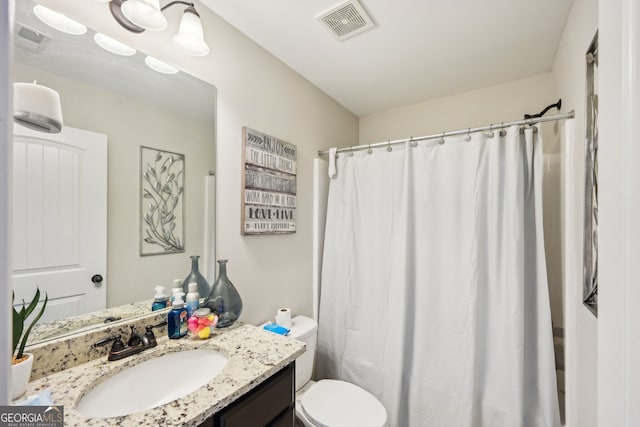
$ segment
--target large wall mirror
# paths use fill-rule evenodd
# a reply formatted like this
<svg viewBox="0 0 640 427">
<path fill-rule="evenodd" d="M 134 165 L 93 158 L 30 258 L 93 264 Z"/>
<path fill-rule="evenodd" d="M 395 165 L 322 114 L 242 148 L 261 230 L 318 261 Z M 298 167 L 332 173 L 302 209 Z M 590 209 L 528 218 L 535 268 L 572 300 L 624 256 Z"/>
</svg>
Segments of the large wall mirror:
<svg viewBox="0 0 640 427">
<path fill-rule="evenodd" d="M 215 172 L 216 88 L 182 71 L 172 74 L 162 74 L 145 65 L 146 54 L 138 52 L 130 56 L 115 55 L 99 47 L 94 41 L 95 32 L 90 29 L 82 36 L 72 36 L 48 27 L 33 14 L 33 0 L 16 1 L 15 56 L 13 75 L 15 82 L 34 82 L 51 88 L 60 93 L 65 127 L 106 139 L 106 165 L 105 212 L 88 208 L 91 217 L 106 216 L 106 238 L 105 271 L 85 271 L 78 275 L 84 290 L 103 288 L 96 301 L 82 302 L 82 298 L 62 284 L 48 278 L 48 274 L 56 274 L 59 266 L 47 259 L 59 257 L 62 249 L 49 256 L 41 253 L 40 235 L 56 235 L 63 247 L 72 239 L 73 225 L 58 226 L 69 216 L 64 209 L 82 201 L 80 196 L 62 196 L 40 168 L 47 168 L 46 156 L 62 158 L 44 141 L 15 124 L 14 153 L 13 253 L 15 304 L 30 299 L 36 286 L 47 291 L 49 302 L 45 315 L 31 338 L 33 343 L 87 328 L 102 326 L 106 322 L 150 313 L 155 286 L 162 285 L 169 293 L 174 279 L 184 279 L 191 270 L 190 255 L 199 255 L 201 271 L 212 281 L 214 272 L 210 271 L 214 250 L 213 176 Z M 141 147 L 184 155 L 184 217 L 184 251 L 141 256 L 141 211 L 145 202 L 141 195 Z M 71 175 L 70 168 L 57 160 L 61 175 Z M 80 180 L 78 185 L 95 194 L 92 183 Z M 66 266 L 73 270 L 76 266 L 72 256 Z M 81 246 L 69 251 L 73 255 L 83 251 Z M 75 236 L 90 246 L 85 235 Z M 102 276 L 102 281 L 92 281 L 96 274 Z M 21 211 L 17 211 L 19 198 L 23 201 Z M 34 148 L 27 144 L 35 140 Z"/>
</svg>

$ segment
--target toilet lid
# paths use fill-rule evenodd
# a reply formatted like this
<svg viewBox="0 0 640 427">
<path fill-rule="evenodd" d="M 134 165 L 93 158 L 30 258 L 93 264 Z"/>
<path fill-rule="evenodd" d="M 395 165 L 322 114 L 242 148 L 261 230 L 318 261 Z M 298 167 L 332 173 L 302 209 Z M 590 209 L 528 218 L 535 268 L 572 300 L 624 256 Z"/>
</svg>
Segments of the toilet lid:
<svg viewBox="0 0 640 427">
<path fill-rule="evenodd" d="M 348 382 L 336 380 L 320 380 L 304 394 L 300 400 L 300 406 L 306 416 L 315 424 L 322 427 L 348 427 L 359 426 L 382 427 L 386 422 L 386 411 L 381 403 L 373 396 L 362 388 Z"/>
</svg>

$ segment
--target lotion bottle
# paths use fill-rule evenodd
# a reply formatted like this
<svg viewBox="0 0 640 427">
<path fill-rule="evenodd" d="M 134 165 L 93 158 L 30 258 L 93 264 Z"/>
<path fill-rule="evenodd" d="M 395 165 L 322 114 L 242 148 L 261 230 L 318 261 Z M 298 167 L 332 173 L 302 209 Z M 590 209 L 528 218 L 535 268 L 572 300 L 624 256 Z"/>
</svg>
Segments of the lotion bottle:
<svg viewBox="0 0 640 427">
<path fill-rule="evenodd" d="M 197 288 L 198 284 L 195 282 L 191 282 L 188 286 L 189 293 L 187 293 L 186 298 L 186 306 L 188 317 L 189 319 L 193 315 L 195 311 L 199 309 L 199 303 L 200 297 Z"/>
<path fill-rule="evenodd" d="M 187 311 L 182 300 L 182 295 L 176 293 L 176 298 L 168 315 L 168 336 L 172 339 L 178 339 L 183 337 L 187 334 L 188 328 L 188 324 Z"/>
</svg>

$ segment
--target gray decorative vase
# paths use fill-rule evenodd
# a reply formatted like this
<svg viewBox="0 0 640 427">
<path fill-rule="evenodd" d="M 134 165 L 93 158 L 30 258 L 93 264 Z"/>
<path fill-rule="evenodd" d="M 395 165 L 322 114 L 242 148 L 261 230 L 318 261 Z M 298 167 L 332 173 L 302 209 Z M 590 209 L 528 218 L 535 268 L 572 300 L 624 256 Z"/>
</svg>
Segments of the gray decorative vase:
<svg viewBox="0 0 640 427">
<path fill-rule="evenodd" d="M 241 314 L 243 306 L 241 298 L 238 292 L 228 277 L 226 268 L 227 260 L 218 260 L 219 268 L 219 274 L 210 292 L 204 302 L 204 306 L 210 309 L 212 312 L 217 314 L 218 318 L 217 328 L 222 328 L 230 326 L 237 321 Z"/>
<path fill-rule="evenodd" d="M 211 289 L 206 279 L 199 271 L 198 262 L 200 256 L 191 256 L 192 264 L 191 271 L 189 275 L 185 278 L 182 284 L 182 288 L 184 293 L 183 301 L 188 292 L 189 283 L 197 282 L 197 286 L 198 292 L 201 298 L 207 296 Z"/>
</svg>

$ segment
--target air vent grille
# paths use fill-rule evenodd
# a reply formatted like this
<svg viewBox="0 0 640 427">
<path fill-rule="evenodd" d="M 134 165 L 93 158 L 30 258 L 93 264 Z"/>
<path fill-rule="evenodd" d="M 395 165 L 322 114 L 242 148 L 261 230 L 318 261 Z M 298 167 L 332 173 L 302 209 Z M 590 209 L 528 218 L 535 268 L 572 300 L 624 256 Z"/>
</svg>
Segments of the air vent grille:
<svg viewBox="0 0 640 427">
<path fill-rule="evenodd" d="M 50 41 L 51 37 L 39 31 L 18 22 L 15 23 L 15 40 L 16 46 L 26 49 L 33 52 L 41 52 Z"/>
<path fill-rule="evenodd" d="M 338 39 L 344 40 L 354 36 L 374 27 L 375 25 L 372 19 L 357 0 L 352 0 L 345 3 L 341 4 L 322 14 L 316 18 Z"/>
</svg>

